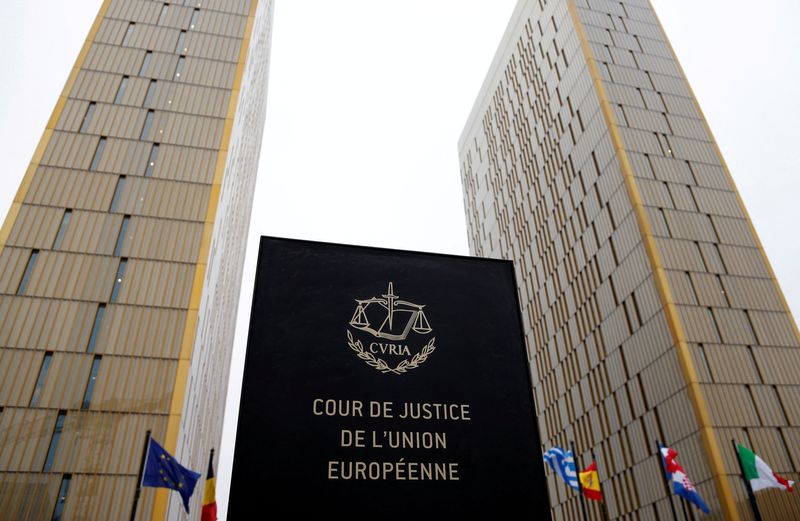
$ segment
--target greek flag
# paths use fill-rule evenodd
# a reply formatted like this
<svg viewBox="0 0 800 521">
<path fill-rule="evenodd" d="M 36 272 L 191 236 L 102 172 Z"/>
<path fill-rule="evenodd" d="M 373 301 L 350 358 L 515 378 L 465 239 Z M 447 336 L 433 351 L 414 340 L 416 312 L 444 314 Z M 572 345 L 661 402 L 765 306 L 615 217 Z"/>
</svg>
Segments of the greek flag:
<svg viewBox="0 0 800 521">
<path fill-rule="evenodd" d="M 562 478 L 567 485 L 574 489 L 579 490 L 579 484 L 573 455 L 570 451 L 566 451 L 559 447 L 553 447 L 543 454 L 544 460 L 551 468 L 555 472 Z"/>
</svg>

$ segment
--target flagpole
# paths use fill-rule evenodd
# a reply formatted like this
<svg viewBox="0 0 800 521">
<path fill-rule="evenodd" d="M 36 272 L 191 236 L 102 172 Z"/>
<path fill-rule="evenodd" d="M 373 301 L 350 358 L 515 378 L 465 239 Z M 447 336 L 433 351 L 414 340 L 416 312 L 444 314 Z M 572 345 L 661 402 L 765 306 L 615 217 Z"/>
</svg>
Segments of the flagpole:
<svg viewBox="0 0 800 521">
<path fill-rule="evenodd" d="M 742 480 L 744 481 L 747 491 L 749 500 L 755 517 L 755 521 L 763 521 L 757 505 L 756 499 L 749 480 L 745 476 L 745 472 L 735 440 L 731 440 L 735 452 L 737 461 L 739 465 Z"/>
<path fill-rule="evenodd" d="M 139 469 L 137 479 L 137 483 L 133 503 L 130 519 L 130 521 L 135 521 L 136 514 L 139 498 L 140 498 L 142 477 L 144 467 L 149 447 L 149 443 L 151 436 L 151 430 L 147 430 Z"/>
<path fill-rule="evenodd" d="M 588 521 L 588 516 L 585 503 L 585 498 L 583 492 L 583 488 L 582 484 L 580 480 L 580 473 L 582 466 L 579 461 L 578 456 L 575 450 L 574 444 L 572 441 L 570 444 L 574 462 L 576 467 L 576 472 L 578 480 L 578 489 L 580 497 L 581 508 L 584 521 Z"/>
<path fill-rule="evenodd" d="M 682 498 L 680 501 L 682 505 L 684 517 L 685 521 L 690 521 L 689 516 L 687 509 L 687 502 L 685 498 Z"/>
<path fill-rule="evenodd" d="M 606 503 L 604 494 L 602 495 L 602 499 L 600 502 L 600 506 L 604 521 L 608 521 L 609 520 Z M 590 454 L 593 462 L 596 464 L 596 458 L 592 448 L 590 450 Z M 599 473 L 599 469 L 597 470 L 598 478 L 598 487 L 600 482 Z M 602 493 L 602 486 L 601 488 L 601 495 Z"/>
<path fill-rule="evenodd" d="M 659 460 L 661 463 L 662 475 L 664 482 L 667 495 L 668 502 L 670 506 L 672 512 L 673 520 L 678 521 L 677 515 L 673 501 L 672 495 L 670 491 L 669 484 L 666 473 L 666 469 L 663 454 L 661 451 L 662 446 L 659 440 L 655 440 L 655 444 L 656 443 Z"/>
</svg>

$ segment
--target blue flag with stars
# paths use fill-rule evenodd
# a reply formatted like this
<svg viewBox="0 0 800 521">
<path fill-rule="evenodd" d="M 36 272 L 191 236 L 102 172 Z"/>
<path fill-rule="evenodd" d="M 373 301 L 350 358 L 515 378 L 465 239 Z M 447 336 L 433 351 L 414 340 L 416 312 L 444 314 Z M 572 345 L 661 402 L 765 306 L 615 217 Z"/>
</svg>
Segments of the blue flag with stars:
<svg viewBox="0 0 800 521">
<path fill-rule="evenodd" d="M 177 462 L 174 457 L 170 454 L 152 438 L 150 438 L 146 461 L 142 481 L 142 486 L 170 488 L 179 492 L 182 498 L 184 507 L 187 513 L 189 512 L 189 500 L 194 490 L 196 483 L 201 476 L 200 474 L 184 467 Z"/>
</svg>

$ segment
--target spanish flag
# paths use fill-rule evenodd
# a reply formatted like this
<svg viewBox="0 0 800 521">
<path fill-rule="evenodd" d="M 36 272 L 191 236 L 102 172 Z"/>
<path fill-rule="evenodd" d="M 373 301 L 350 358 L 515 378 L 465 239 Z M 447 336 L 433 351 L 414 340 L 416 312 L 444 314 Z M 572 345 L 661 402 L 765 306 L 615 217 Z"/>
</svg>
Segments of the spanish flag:
<svg viewBox="0 0 800 521">
<path fill-rule="evenodd" d="M 591 500 L 599 501 L 603 501 L 599 478 L 595 462 L 593 462 L 585 469 L 579 473 L 579 478 L 581 485 L 582 491 L 585 497 Z"/>
<path fill-rule="evenodd" d="M 201 521 L 217 521 L 217 509 L 215 497 L 215 478 L 213 468 L 213 457 L 214 451 L 212 448 L 209 462 L 207 476 L 206 478 L 201 517 Z"/>
</svg>

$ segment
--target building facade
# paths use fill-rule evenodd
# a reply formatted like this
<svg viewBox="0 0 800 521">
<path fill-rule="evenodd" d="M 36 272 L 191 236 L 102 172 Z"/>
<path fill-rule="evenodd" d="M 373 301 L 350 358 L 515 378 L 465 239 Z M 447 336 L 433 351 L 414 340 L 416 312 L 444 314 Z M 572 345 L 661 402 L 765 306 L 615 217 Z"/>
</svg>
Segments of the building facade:
<svg viewBox="0 0 800 521">
<path fill-rule="evenodd" d="M 271 0 L 105 0 L 65 85 L 0 232 L 0 510 L 7 519 L 130 519 L 146 430 L 185 466 L 205 473 L 211 447 L 219 449 L 242 268 L 264 121 L 273 5 Z M 187 519 L 178 495 L 163 489 L 143 489 L 136 520 Z M 189 507 L 194 517 L 200 514 L 202 479 Z"/>
<path fill-rule="evenodd" d="M 800 335 L 719 150 L 649 0 L 520 0 L 458 144 L 471 251 L 475 255 L 509 258 L 515 261 L 538 419 L 544 446 L 575 444 L 584 466 L 595 453 L 611 519 L 672 520 L 654 441 L 671 445 L 713 511 L 709 519 L 752 520 L 731 439 L 751 447 L 781 474 L 796 480 L 800 469 Z M 757 493 L 764 519 L 799 519 L 800 505 L 792 495 L 771 490 Z M 581 519 L 578 496 L 552 475 L 548 481 L 555 520 Z M 599 509 L 589 508 L 590 519 L 602 519 Z"/>
</svg>

